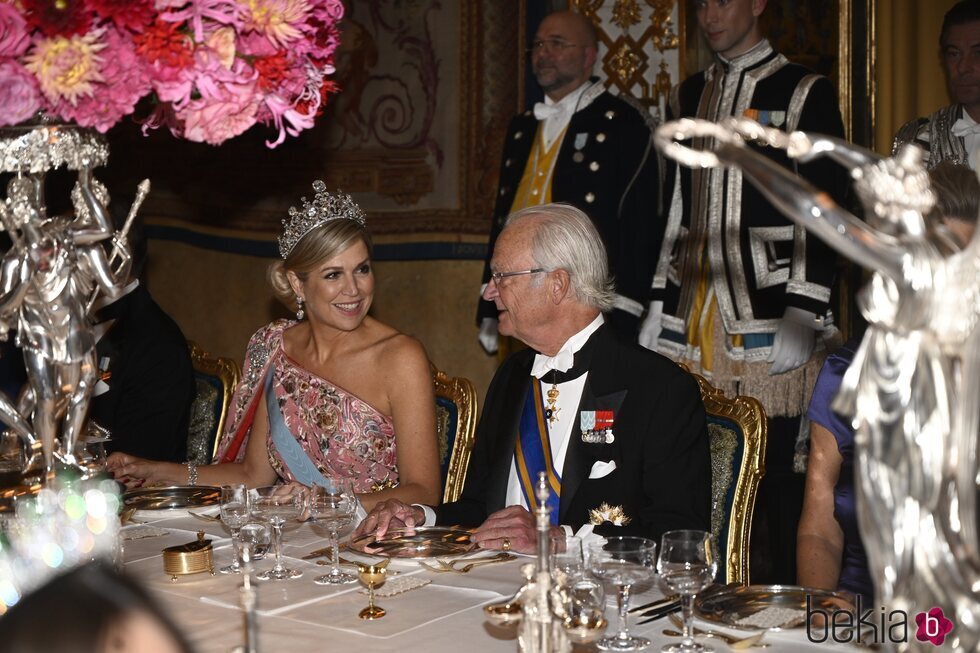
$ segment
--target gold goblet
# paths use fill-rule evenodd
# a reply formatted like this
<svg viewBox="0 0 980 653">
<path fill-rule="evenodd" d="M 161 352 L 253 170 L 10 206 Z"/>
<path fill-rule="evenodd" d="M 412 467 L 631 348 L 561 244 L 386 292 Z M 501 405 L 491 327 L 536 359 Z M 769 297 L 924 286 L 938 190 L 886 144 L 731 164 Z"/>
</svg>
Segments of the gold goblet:
<svg viewBox="0 0 980 653">
<path fill-rule="evenodd" d="M 369 620 L 379 619 L 385 615 L 386 611 L 382 608 L 374 604 L 374 590 L 384 584 L 386 577 L 386 568 L 390 560 L 387 559 L 382 562 L 372 564 L 362 563 L 358 563 L 358 578 L 368 589 L 369 603 L 367 607 L 360 611 L 358 616 L 362 619 Z"/>
</svg>

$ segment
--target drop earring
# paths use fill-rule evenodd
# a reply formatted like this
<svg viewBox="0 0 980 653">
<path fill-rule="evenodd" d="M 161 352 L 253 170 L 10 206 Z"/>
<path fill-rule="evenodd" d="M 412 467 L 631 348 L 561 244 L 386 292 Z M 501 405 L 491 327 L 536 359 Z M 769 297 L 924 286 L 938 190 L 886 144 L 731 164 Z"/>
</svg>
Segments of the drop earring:
<svg viewBox="0 0 980 653">
<path fill-rule="evenodd" d="M 297 295 L 296 300 L 297 304 L 296 319 L 302 321 L 305 315 L 303 307 L 303 299 Z"/>
</svg>

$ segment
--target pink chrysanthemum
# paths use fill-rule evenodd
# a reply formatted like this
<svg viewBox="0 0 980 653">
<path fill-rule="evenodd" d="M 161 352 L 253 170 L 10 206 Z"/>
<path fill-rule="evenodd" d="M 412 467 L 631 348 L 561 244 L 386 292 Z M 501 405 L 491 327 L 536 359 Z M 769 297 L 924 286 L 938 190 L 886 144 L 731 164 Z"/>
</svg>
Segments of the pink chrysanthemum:
<svg viewBox="0 0 980 653">
<path fill-rule="evenodd" d="M 93 94 L 96 84 L 104 81 L 101 71 L 102 59 L 98 53 L 105 48 L 105 43 L 100 41 L 104 30 L 97 30 L 80 36 L 64 37 L 60 36 L 39 40 L 25 58 L 25 67 L 36 76 L 42 91 L 49 101 L 54 104 L 64 101 L 74 105 L 80 96 Z"/>
<path fill-rule="evenodd" d="M 92 127 L 104 133 L 125 116 L 131 114 L 140 98 L 150 91 L 149 77 L 146 73 L 145 64 L 137 57 L 134 45 L 130 36 L 113 28 L 106 28 L 106 47 L 102 54 L 104 61 L 101 70 L 105 84 L 100 92 L 79 97 L 74 105 L 63 103 L 55 109 L 59 114 L 83 126 Z"/>
<path fill-rule="evenodd" d="M 20 64 L 9 60 L 0 62 L 0 126 L 15 125 L 31 117 L 42 105 L 42 97 L 34 77 Z"/>
<path fill-rule="evenodd" d="M 311 3 L 307 0 L 245 0 L 246 9 L 244 24 L 245 30 L 252 30 L 262 35 L 278 47 L 284 47 L 300 38 L 307 29 L 305 24 L 312 11 Z"/>
<path fill-rule="evenodd" d="M 27 49 L 30 43 L 30 39 L 27 30 L 27 24 L 20 12 L 11 5 L 4 3 L 0 3 L 0 57 L 16 57 L 22 55 Z"/>
<path fill-rule="evenodd" d="M 250 93 L 240 88 L 238 93 L 226 92 L 221 100 L 214 98 L 192 100 L 183 111 L 177 111 L 177 118 L 184 123 L 183 136 L 188 140 L 218 145 L 228 139 L 241 134 L 255 124 L 259 98 L 254 92 Z"/>
</svg>

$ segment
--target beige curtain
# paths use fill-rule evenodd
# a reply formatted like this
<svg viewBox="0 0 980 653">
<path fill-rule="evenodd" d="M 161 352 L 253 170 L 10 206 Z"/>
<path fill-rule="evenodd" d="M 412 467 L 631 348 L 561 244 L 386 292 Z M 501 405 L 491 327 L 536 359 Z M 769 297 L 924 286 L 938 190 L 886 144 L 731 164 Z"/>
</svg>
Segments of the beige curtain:
<svg viewBox="0 0 980 653">
<path fill-rule="evenodd" d="M 881 154 L 889 153 L 894 133 L 906 122 L 916 117 L 927 115 L 950 102 L 947 91 L 938 45 L 943 16 L 957 0 L 879 0 L 875 3 L 876 55 L 875 134 L 875 147 Z"/>
</svg>

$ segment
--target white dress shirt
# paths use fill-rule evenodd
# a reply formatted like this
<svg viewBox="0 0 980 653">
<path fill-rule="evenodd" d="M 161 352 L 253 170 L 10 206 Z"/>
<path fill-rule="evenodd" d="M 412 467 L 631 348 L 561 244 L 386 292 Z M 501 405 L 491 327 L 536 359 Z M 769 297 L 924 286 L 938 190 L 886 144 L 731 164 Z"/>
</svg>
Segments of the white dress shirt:
<svg viewBox="0 0 980 653">
<path fill-rule="evenodd" d="M 967 156 L 967 161 L 971 169 L 976 170 L 977 162 L 976 157 L 978 148 L 980 150 L 980 125 L 963 109 L 962 116 L 951 126 L 951 131 L 955 136 L 963 138 L 964 146 Z"/>
<path fill-rule="evenodd" d="M 559 392 L 557 403 L 559 409 L 556 422 L 552 423 L 546 420 L 555 470 L 562 471 L 569 442 L 575 426 L 578 422 L 578 408 L 589 372 L 587 372 L 577 378 L 557 385 Z M 547 379 L 549 372 L 553 369 L 564 372 L 571 368 L 574 354 L 582 348 L 591 336 L 604 322 L 604 317 L 600 313 L 589 325 L 569 338 L 554 357 L 536 354 L 532 369 L 532 375 L 541 386 L 543 396 L 552 385 Z M 516 464 L 512 458 L 505 499 L 505 506 L 520 505 L 528 509 L 518 478 Z M 425 526 L 435 525 L 435 512 L 428 506 L 417 504 L 425 511 Z M 592 525 L 586 523 L 576 534 L 583 537 L 592 533 Z M 572 528 L 563 526 L 566 532 L 571 534 Z"/>
<path fill-rule="evenodd" d="M 545 150 L 549 148 L 567 127 L 573 115 L 578 108 L 579 101 L 586 89 L 593 83 L 588 81 L 556 103 L 545 95 L 544 102 L 535 103 L 534 114 L 542 123 L 542 136 Z"/>
</svg>

